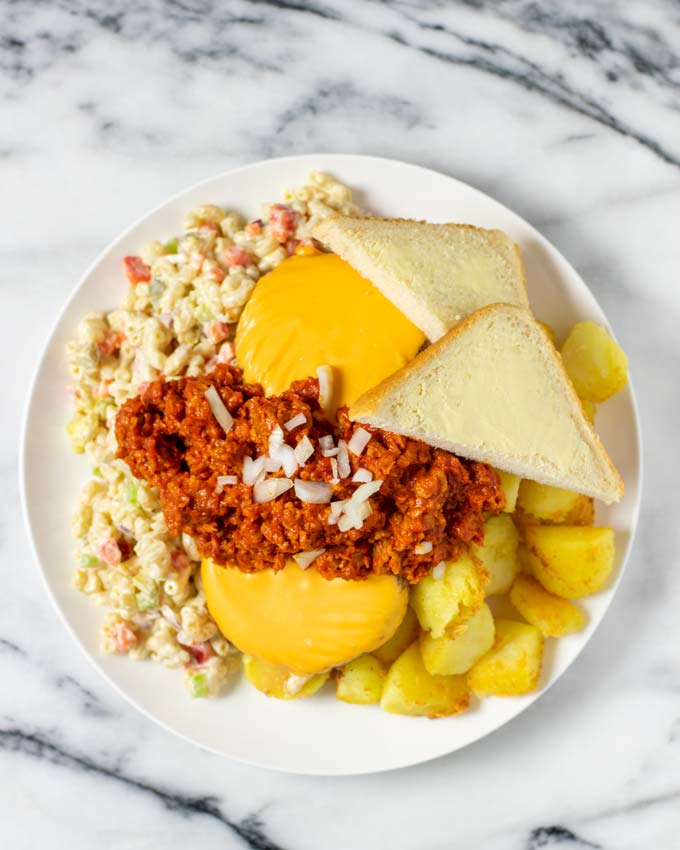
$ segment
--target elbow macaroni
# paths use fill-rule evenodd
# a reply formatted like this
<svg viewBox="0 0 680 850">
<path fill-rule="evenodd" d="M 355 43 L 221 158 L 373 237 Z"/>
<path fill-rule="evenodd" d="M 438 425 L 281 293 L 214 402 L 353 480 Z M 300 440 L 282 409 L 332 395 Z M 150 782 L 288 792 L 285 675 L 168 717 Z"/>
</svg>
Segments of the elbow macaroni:
<svg viewBox="0 0 680 850">
<path fill-rule="evenodd" d="M 186 667 L 187 683 L 197 672 L 205 676 L 208 695 L 216 697 L 236 667 L 238 654 L 220 633 L 207 608 L 200 580 L 200 556 L 191 537 L 185 534 L 180 539 L 169 535 L 156 490 L 133 478 L 124 463 L 116 458 L 114 423 L 118 408 L 161 374 L 170 379 L 210 371 L 225 341 L 233 339 L 234 326 L 259 277 L 286 259 L 289 250 L 274 237 L 266 221 L 271 204 L 266 204 L 257 226 L 248 229 L 239 214 L 215 205 L 200 205 L 185 218 L 183 235 L 169 243 L 152 242 L 140 253 L 150 268 L 150 281 L 131 285 L 118 310 L 90 313 L 82 319 L 66 349 L 75 409 L 67 428 L 74 451 L 85 454 L 93 467 L 93 478 L 84 486 L 71 524 L 77 546 L 78 567 L 74 575 L 74 587 L 108 610 L 101 627 L 102 652 L 124 652 L 133 660 L 149 659 L 173 668 Z M 349 189 L 326 175 L 313 171 L 307 184 L 285 193 L 284 200 L 298 215 L 293 240 L 307 239 L 315 222 L 328 215 L 356 213 Z M 248 266 L 230 264 L 228 250 L 232 245 L 246 250 L 252 262 Z M 209 324 L 221 323 L 228 329 L 226 338 L 208 334 Z M 192 644 L 200 645 L 202 652 L 192 652 Z"/>
</svg>

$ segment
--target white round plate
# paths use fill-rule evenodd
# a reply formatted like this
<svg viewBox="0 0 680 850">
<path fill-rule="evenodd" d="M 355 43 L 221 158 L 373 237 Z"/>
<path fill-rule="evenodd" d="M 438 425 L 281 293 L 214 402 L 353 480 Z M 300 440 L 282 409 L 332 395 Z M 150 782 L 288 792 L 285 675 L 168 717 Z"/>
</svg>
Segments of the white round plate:
<svg viewBox="0 0 680 850">
<path fill-rule="evenodd" d="M 331 685 L 314 698 L 287 703 L 267 698 L 242 680 L 221 699 L 192 701 L 184 688 L 181 673 L 150 662 L 134 663 L 124 657 L 102 655 L 98 649 L 98 628 L 104 612 L 72 588 L 73 544 L 70 535 L 70 515 L 88 471 L 86 462 L 72 454 L 65 432 L 69 406 L 64 388 L 68 381 L 64 350 L 80 318 L 89 311 L 116 307 L 127 285 L 119 261 L 152 240 L 179 233 L 184 214 L 200 203 L 217 203 L 257 218 L 262 201 L 278 201 L 284 189 L 304 183 L 310 170 L 322 169 L 352 187 L 362 208 L 382 216 L 461 222 L 505 230 L 522 248 L 531 302 L 537 317 L 552 324 L 561 337 L 575 321 L 590 319 L 604 324 L 605 317 L 584 282 L 559 252 L 523 219 L 484 194 L 452 178 L 411 164 L 377 158 L 351 155 L 308 155 L 261 162 L 228 172 L 198 184 L 168 201 L 129 228 L 102 253 L 83 277 L 56 322 L 37 369 L 26 412 L 22 451 L 22 498 L 32 544 L 49 592 L 62 618 L 94 665 L 133 705 L 166 728 L 208 750 L 252 764 L 295 773 L 327 775 L 370 773 L 418 763 L 456 750 L 494 731 L 533 703 L 542 691 L 522 697 L 486 699 L 459 717 L 438 720 L 393 716 L 375 707 L 350 706 L 336 700 Z M 590 621 L 585 631 L 548 643 L 543 678 L 543 691 L 563 673 L 588 642 L 612 600 L 632 542 L 637 519 L 641 483 L 639 423 L 631 384 L 598 411 L 597 428 L 625 482 L 626 495 L 619 505 L 608 507 L 598 504 L 597 521 L 616 529 L 616 579 L 608 590 L 583 601 Z"/>
</svg>

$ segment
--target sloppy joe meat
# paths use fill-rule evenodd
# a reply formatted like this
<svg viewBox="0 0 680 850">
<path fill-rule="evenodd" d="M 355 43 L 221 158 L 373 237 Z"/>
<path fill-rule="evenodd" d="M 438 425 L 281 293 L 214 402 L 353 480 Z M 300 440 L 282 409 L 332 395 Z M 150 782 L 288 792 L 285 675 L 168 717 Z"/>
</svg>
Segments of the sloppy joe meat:
<svg viewBox="0 0 680 850">
<path fill-rule="evenodd" d="M 393 574 L 416 583 L 442 560 L 455 560 L 464 542 L 482 543 L 485 513 L 500 511 L 505 503 L 497 473 L 487 464 L 470 461 L 412 439 L 349 421 L 346 408 L 337 411 L 337 425 L 326 420 L 320 407 L 318 380 L 310 378 L 295 383 L 280 396 L 265 397 L 261 386 L 244 384 L 238 368 L 221 364 L 207 376 L 155 381 L 140 395 L 125 402 L 115 419 L 118 453 L 135 476 L 158 488 L 168 530 L 175 535 L 185 532 L 192 536 L 201 555 L 250 573 L 266 568 L 281 569 L 292 554 L 313 549 L 326 549 L 312 564 L 326 578 L 362 579 L 370 575 Z M 300 502 L 292 489 L 272 501 L 256 504 L 252 487 L 242 482 L 243 458 L 267 455 L 270 435 L 277 425 L 283 430 L 287 444 L 293 447 L 306 435 L 314 447 L 314 454 L 294 475 L 303 480 L 332 482 L 334 472 L 330 457 L 323 457 L 318 438 L 329 435 L 349 441 L 357 428 L 364 427 L 372 436 L 360 457 L 350 454 L 351 475 L 331 485 L 334 501 L 349 498 L 358 486 L 350 477 L 361 467 L 383 482 L 380 490 L 369 498 L 372 511 L 359 530 L 340 531 L 337 524 L 329 524 L 330 505 Z M 213 385 L 235 421 L 226 434 L 215 418 L 204 394 Z M 303 413 L 306 422 L 288 433 L 284 423 Z M 238 483 L 219 488 L 218 476 L 236 475 Z M 417 556 L 415 546 L 428 540 L 433 549 Z"/>
</svg>

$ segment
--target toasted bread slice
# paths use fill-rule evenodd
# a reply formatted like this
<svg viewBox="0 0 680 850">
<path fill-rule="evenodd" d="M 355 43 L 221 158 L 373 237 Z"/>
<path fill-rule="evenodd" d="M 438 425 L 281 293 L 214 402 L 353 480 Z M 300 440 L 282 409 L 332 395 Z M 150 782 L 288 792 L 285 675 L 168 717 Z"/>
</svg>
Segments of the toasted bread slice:
<svg viewBox="0 0 680 850">
<path fill-rule="evenodd" d="M 461 224 L 437 224 L 408 220 L 335 216 L 325 219 L 314 227 L 313 236 L 346 261 L 371 282 L 407 316 L 432 341 L 439 339 L 461 319 L 478 309 L 492 303 L 502 302 L 529 308 L 519 248 L 500 230 L 488 230 Z"/>
<path fill-rule="evenodd" d="M 544 331 L 527 310 L 497 303 L 475 312 L 395 374 L 359 398 L 350 409 L 351 419 L 421 440 L 464 457 L 493 464 L 497 468 L 538 482 L 580 492 L 609 503 L 620 500 L 624 486 L 600 441 L 583 414 L 581 404 L 555 350 Z"/>
</svg>

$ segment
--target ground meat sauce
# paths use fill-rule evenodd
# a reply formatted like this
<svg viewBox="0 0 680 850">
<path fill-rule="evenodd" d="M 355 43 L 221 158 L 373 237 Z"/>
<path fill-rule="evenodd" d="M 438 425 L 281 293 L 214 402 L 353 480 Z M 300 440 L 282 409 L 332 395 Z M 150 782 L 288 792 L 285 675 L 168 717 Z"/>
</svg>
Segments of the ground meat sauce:
<svg viewBox="0 0 680 850">
<path fill-rule="evenodd" d="M 362 579 L 372 574 L 394 574 L 416 583 L 439 562 L 456 558 L 464 541 L 482 543 L 484 514 L 501 510 L 505 501 L 496 472 L 486 464 L 465 460 L 416 440 L 349 421 L 346 408 L 338 410 L 336 426 L 325 419 L 318 402 L 318 380 L 310 378 L 295 383 L 283 395 L 266 398 L 260 385 L 243 385 L 241 371 L 220 363 L 210 375 L 172 381 L 158 380 L 123 405 L 116 418 L 117 456 L 127 462 L 133 474 L 158 487 L 168 529 L 172 534 L 189 533 L 201 554 L 223 565 L 235 565 L 248 573 L 266 568 L 281 569 L 290 555 L 310 549 L 327 549 L 312 564 L 326 578 Z M 302 503 L 292 489 L 272 501 L 261 504 L 253 502 L 253 488 L 241 482 L 244 456 L 257 457 L 267 453 L 270 433 L 277 425 L 283 429 L 286 442 L 293 447 L 307 434 L 316 451 L 296 474 L 299 479 L 330 482 L 334 478 L 330 459 L 322 456 L 318 440 L 326 434 L 349 441 L 356 428 L 364 426 L 372 438 L 359 458 L 350 453 L 351 472 L 365 468 L 384 484 L 370 499 L 372 511 L 360 528 L 343 532 L 329 523 L 330 505 Z M 204 394 L 212 384 L 235 420 L 227 435 L 217 422 Z M 349 477 L 332 486 L 334 500 L 349 498 L 358 486 Z M 284 423 L 302 412 L 306 422 L 288 433 Z M 217 477 L 234 474 L 240 483 L 218 489 Z M 416 556 L 415 546 L 427 540 L 434 545 L 430 553 Z"/>
</svg>

